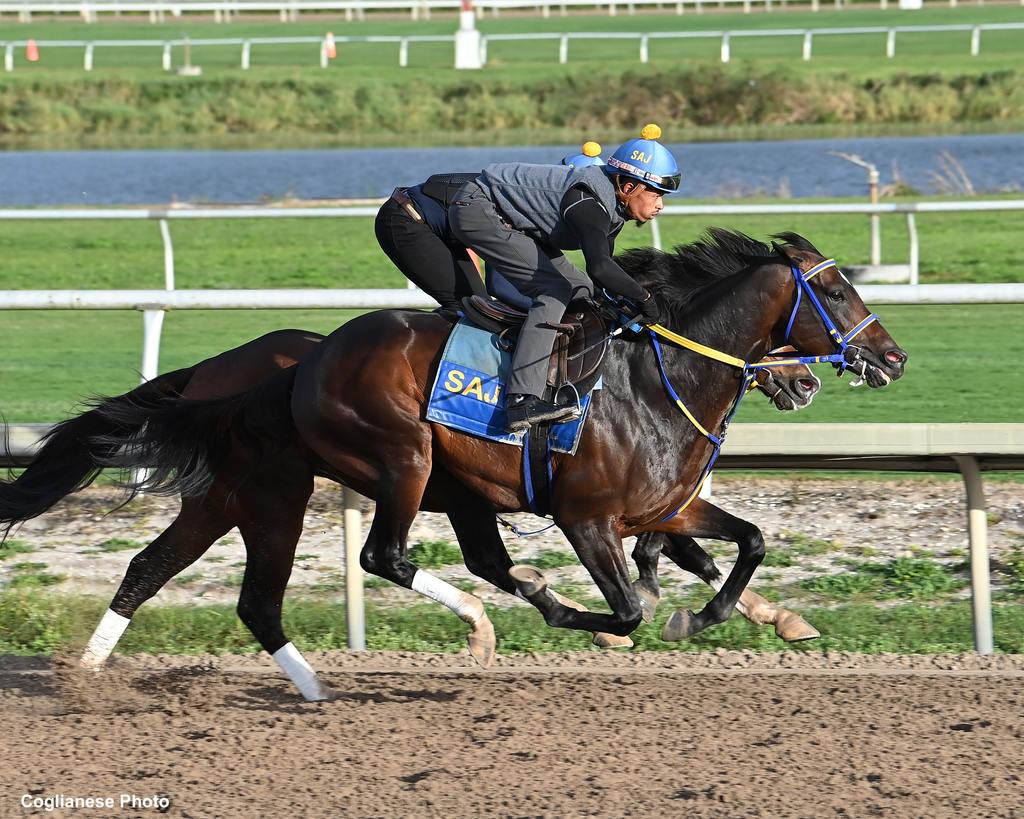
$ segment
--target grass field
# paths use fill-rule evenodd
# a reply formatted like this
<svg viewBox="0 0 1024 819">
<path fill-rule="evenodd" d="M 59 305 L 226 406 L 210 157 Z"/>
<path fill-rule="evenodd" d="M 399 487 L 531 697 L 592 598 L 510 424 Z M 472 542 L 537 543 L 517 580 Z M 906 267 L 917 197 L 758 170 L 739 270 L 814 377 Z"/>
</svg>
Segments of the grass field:
<svg viewBox="0 0 1024 819">
<path fill-rule="evenodd" d="M 823 637 L 810 643 L 786 645 L 768 628 L 753 626 L 737 616 L 682 643 L 663 643 L 658 634 L 674 603 L 665 601 L 654 624 L 643 625 L 632 635 L 638 650 L 707 651 L 720 648 L 765 651 L 785 650 L 926 653 L 967 652 L 973 648 L 970 607 L 966 602 L 941 604 L 906 603 L 888 608 L 859 604 L 800 610 L 822 632 Z M 141 609 L 119 645 L 118 652 L 192 654 L 255 651 L 259 648 L 230 606 L 148 606 Z M 0 595 L 0 654 L 48 654 L 82 644 L 106 607 L 107 600 L 9 590 Z M 464 651 L 466 626 L 434 604 L 412 604 L 400 608 L 369 606 L 366 613 L 367 647 L 372 650 Z M 488 610 L 496 629 L 499 652 L 586 650 L 590 635 L 547 627 L 537 612 L 524 606 L 508 609 L 491 606 Z M 313 600 L 290 600 L 283 611 L 286 632 L 302 650 L 342 649 L 347 646 L 343 606 Z M 1010 653 L 1024 653 L 1024 611 L 1018 603 L 994 605 L 995 650 Z"/>
<path fill-rule="evenodd" d="M 453 71 L 451 43 L 412 43 L 409 68 L 398 68 L 397 44 L 343 44 L 328 71 L 318 69 L 319 45 L 254 46 L 251 71 L 240 70 L 240 46 L 193 47 L 192 60 L 205 68 L 202 78 L 181 78 L 160 70 L 160 48 L 97 48 L 95 71 L 84 73 L 80 48 L 44 48 L 40 63 L 27 64 L 19 50 L 16 70 L 0 80 L 0 142 L 18 148 L 145 147 L 275 147 L 425 144 L 540 144 L 578 141 L 581 131 L 599 131 L 606 142 L 621 141 L 655 113 L 682 140 L 1008 131 L 1024 129 L 1024 110 L 1017 73 L 1024 51 L 1024 37 L 1015 31 L 984 33 L 981 56 L 969 57 L 967 32 L 899 35 L 895 59 L 884 59 L 884 35 L 817 37 L 813 61 L 800 60 L 802 36 L 733 38 L 731 64 L 720 64 L 718 39 L 650 41 L 650 64 L 640 64 L 636 40 L 583 40 L 571 42 L 568 65 L 557 64 L 558 41 L 490 43 L 488 67 L 480 72 Z M 773 13 L 658 14 L 488 18 L 480 23 L 485 34 L 568 31 L 593 33 L 1017 22 L 1024 20 L 1020 7 L 970 7 L 909 12 L 862 9 Z M 217 37 L 322 36 L 329 27 L 338 35 L 451 34 L 452 17 L 431 20 L 307 21 L 292 24 L 244 21 L 227 25 L 188 20 L 155 26 L 139 22 L 96 24 L 43 21 L 9 28 L 10 36 L 61 39 Z"/>
<path fill-rule="evenodd" d="M 851 390 L 825 373 L 825 388 L 809 412 L 780 416 L 757 400 L 744 405 L 740 421 L 1018 421 L 1021 393 L 1018 363 L 1024 355 L 1024 307 L 1017 305 L 880 307 L 886 328 L 912 354 L 907 377 L 883 391 Z M 402 287 L 405 281 L 376 247 L 369 219 L 342 219 L 326 228 L 322 220 L 176 222 L 172 224 L 179 288 Z M 52 421 L 66 416 L 77 399 L 94 394 L 118 394 L 136 384 L 141 352 L 141 319 L 137 313 L 114 311 L 6 311 L 0 324 L 0 410 L 9 421 Z M 76 289 L 157 288 L 162 286 L 162 247 L 155 223 L 36 223 L 0 223 L 0 255 L 4 260 L 4 285 L 12 289 Z M 1024 227 L 1024 213 L 928 215 L 920 219 L 924 281 L 1019 281 L 1024 253 L 1017 238 Z M 163 335 L 161 371 L 186 366 L 276 328 L 294 327 L 327 333 L 353 315 L 342 311 L 178 311 L 167 316 Z M 743 217 L 718 221 L 760 237 L 782 229 L 796 229 L 843 263 L 866 260 L 867 228 L 861 217 L 773 217 Z M 666 246 L 696 238 L 704 223 L 672 216 L 661 227 Z M 902 221 L 887 221 L 883 244 L 887 261 L 905 259 Z M 628 229 L 618 248 L 650 244 L 649 231 Z"/>
<path fill-rule="evenodd" d="M 574 14 L 568 17 L 524 15 L 480 19 L 477 25 L 484 35 L 544 32 L 643 32 L 753 30 L 1020 22 L 1024 16 L 1018 7 L 973 6 L 955 9 L 937 7 L 911 11 L 858 8 L 814 12 L 800 10 L 747 14 L 735 11 L 683 15 L 640 13 L 634 15 Z M 734 39 L 732 43 L 733 60 L 775 60 L 808 71 L 843 69 L 858 77 L 894 70 L 973 72 L 1008 66 L 1008 60 L 1024 55 L 1024 39 L 1018 31 L 984 33 L 980 56 L 969 57 L 969 32 L 900 34 L 894 61 L 884 61 L 885 35 L 832 35 L 817 42 L 812 63 L 801 66 L 801 36 Z M 293 23 L 239 20 L 224 26 L 197 17 L 156 25 L 137 20 L 117 23 L 106 18 L 98 25 L 51 19 L 7 27 L 7 37 L 68 40 L 195 39 L 310 36 L 322 37 L 329 29 L 337 36 L 451 35 L 457 25 L 452 15 L 437 15 L 432 20 L 386 19 L 351 21 L 309 18 Z M 583 64 L 640 63 L 637 41 L 571 41 L 568 67 L 557 66 L 558 43 L 550 42 L 496 42 L 489 44 L 487 76 L 514 70 L 516 78 L 527 65 L 540 72 L 574 70 Z M 408 72 L 398 69 L 398 44 L 341 44 L 332 68 L 335 72 L 395 70 L 394 79 L 419 69 L 450 69 L 453 60 L 451 43 L 411 43 Z M 94 71 L 130 70 L 138 74 L 160 75 L 160 48 L 106 48 L 98 47 Z M 319 46 L 311 45 L 254 46 L 251 71 L 293 66 L 318 70 Z M 719 41 L 710 39 L 689 41 L 655 40 L 650 43 L 650 60 L 656 63 L 719 60 Z M 18 75 L 38 75 L 53 71 L 82 69 L 82 50 L 70 48 L 45 49 L 39 64 L 18 63 Z M 208 71 L 230 70 L 240 66 L 240 46 L 194 46 L 191 60 Z"/>
</svg>

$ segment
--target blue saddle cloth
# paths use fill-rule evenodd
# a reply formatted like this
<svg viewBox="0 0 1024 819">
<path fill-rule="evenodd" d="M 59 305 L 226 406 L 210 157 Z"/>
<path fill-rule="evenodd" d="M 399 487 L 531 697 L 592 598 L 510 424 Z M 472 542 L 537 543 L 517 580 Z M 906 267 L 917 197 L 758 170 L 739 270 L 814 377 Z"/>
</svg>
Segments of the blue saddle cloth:
<svg viewBox="0 0 1024 819">
<path fill-rule="evenodd" d="M 512 356 L 500 348 L 497 334 L 479 328 L 462 319 L 456 324 L 447 341 L 431 392 L 426 414 L 427 420 L 489 440 L 521 446 L 525 432 L 508 433 L 505 405 L 505 386 Z M 575 453 L 593 396 L 589 393 L 581 399 L 582 417 L 573 421 L 551 425 L 548 434 L 548 445 L 552 451 L 571 454 Z"/>
</svg>

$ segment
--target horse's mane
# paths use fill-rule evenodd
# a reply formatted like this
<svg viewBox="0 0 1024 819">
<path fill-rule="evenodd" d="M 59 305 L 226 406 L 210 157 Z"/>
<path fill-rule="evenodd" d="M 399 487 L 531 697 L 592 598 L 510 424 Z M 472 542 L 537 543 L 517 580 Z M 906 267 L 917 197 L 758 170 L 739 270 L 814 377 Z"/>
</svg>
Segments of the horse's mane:
<svg viewBox="0 0 1024 819">
<path fill-rule="evenodd" d="M 714 286 L 719 282 L 745 271 L 756 265 L 782 262 L 779 255 L 772 246 L 739 232 L 711 227 L 699 239 L 689 244 L 677 245 L 670 253 L 650 248 L 632 249 L 617 256 L 616 260 L 628 274 L 641 284 L 656 291 L 667 308 L 673 311 L 684 309 L 704 291 Z M 772 236 L 791 248 L 820 254 L 808 240 L 796 233 L 784 232 Z"/>
</svg>

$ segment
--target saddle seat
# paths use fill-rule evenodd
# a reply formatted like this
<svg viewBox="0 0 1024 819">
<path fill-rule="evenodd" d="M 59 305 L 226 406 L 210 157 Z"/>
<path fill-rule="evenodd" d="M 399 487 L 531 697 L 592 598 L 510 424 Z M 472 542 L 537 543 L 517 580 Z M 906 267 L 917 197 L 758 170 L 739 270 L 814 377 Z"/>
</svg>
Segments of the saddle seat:
<svg viewBox="0 0 1024 819">
<path fill-rule="evenodd" d="M 608 345 L 606 321 L 595 305 L 588 300 L 577 300 L 569 304 L 561 323 L 552 325 L 557 333 L 548 369 L 548 385 L 556 394 L 561 388 L 571 384 L 580 396 L 590 391 L 599 376 L 599 369 Z M 513 337 L 526 319 L 527 313 L 497 300 L 474 295 L 463 298 L 462 303 L 466 318 L 478 327 L 498 334 L 500 342 L 506 343 L 508 350 L 514 347 Z"/>
</svg>

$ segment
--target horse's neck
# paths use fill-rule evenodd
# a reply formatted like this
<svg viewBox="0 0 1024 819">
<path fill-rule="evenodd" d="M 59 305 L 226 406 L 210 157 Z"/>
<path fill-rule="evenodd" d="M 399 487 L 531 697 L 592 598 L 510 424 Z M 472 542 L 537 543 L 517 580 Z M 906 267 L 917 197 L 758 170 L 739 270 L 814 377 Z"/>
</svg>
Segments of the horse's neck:
<svg viewBox="0 0 1024 819">
<path fill-rule="evenodd" d="M 785 284 L 755 270 L 740 281 L 723 283 L 717 295 L 712 291 L 688 312 L 691 320 L 671 328 L 680 334 L 714 349 L 746 361 L 760 359 L 767 350 L 771 329 L 779 318 L 764 312 L 764 291 Z M 741 374 L 737 368 L 667 342 L 662 342 L 662 356 L 666 374 L 683 402 L 710 433 L 717 434 L 738 393 Z M 625 365 L 621 371 L 628 387 L 625 393 L 640 401 L 673 403 L 662 382 L 650 342 L 631 345 L 623 351 Z M 660 446 L 671 440 L 678 444 L 693 437 L 704 438 L 681 411 L 667 427 L 658 425 L 650 443 Z M 781 297 L 770 301 L 773 305 L 785 302 Z M 656 437 L 665 437 L 666 441 L 655 443 Z M 768 312 L 778 312 L 773 306 Z"/>
</svg>

